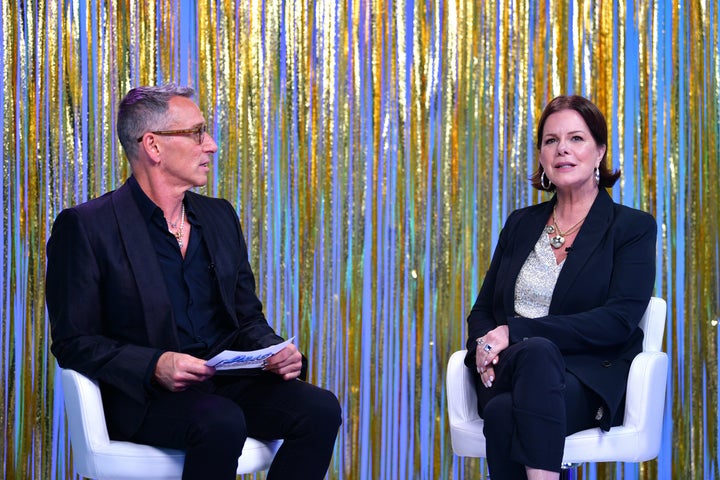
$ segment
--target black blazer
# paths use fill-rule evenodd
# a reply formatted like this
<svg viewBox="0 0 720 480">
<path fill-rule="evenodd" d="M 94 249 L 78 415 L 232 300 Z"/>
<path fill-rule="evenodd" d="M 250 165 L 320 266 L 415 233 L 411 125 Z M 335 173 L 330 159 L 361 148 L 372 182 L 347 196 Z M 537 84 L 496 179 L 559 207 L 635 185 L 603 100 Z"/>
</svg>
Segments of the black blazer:
<svg viewBox="0 0 720 480">
<path fill-rule="evenodd" d="M 61 367 L 70 368 L 99 381 L 110 433 L 116 438 L 127 439 L 136 431 L 145 413 L 147 402 L 156 391 L 150 381 L 159 355 L 165 351 L 180 351 L 173 312 L 160 267 L 145 224 L 127 183 L 115 191 L 61 212 L 55 221 L 47 247 L 46 299 L 52 331 L 52 351 Z M 261 348 L 283 341 L 268 324 L 263 314 L 261 304 L 255 293 L 255 280 L 248 261 L 246 246 L 236 212 L 229 202 L 186 192 L 186 198 L 202 224 L 222 301 L 233 331 L 211 354 L 226 348 L 241 350 Z"/>
<path fill-rule="evenodd" d="M 514 311 L 514 295 L 516 279 L 522 266 L 536 243 L 552 212 L 556 199 L 514 211 L 507 219 L 479 294 L 468 318 L 468 332 L 466 365 L 475 371 L 475 340 L 499 325 L 508 324 L 511 344 L 533 336 L 541 336 L 553 341 L 563 354 L 567 369 L 603 398 L 609 411 L 600 422 L 604 430 L 609 428 L 615 414 L 622 410 L 630 364 L 642 347 L 643 334 L 638 324 L 647 306 L 654 287 L 657 224 L 650 214 L 614 203 L 606 191 L 601 188 L 572 246 L 557 281 L 547 316 L 534 319 L 518 317 Z"/>
</svg>

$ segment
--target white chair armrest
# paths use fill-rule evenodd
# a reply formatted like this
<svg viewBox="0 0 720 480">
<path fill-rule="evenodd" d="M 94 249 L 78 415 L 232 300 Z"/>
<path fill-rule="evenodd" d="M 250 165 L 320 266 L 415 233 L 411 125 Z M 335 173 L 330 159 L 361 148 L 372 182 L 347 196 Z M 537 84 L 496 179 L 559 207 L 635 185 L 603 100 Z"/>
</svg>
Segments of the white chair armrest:
<svg viewBox="0 0 720 480">
<path fill-rule="evenodd" d="M 92 451 L 98 446 L 106 445 L 110 442 L 105 420 L 104 411 L 100 391 L 96 382 L 81 374 L 71 369 L 62 369 L 61 376 L 65 406 L 70 434 L 73 441 L 83 439 L 87 441 L 89 447 Z"/>
<path fill-rule="evenodd" d="M 647 438 L 657 439 L 657 447 L 654 451 L 658 452 L 662 431 L 662 425 L 666 386 L 667 380 L 668 358 L 666 353 L 657 351 L 649 352 L 642 352 L 633 359 L 629 373 L 626 397 L 625 415 L 623 425 L 636 429 L 641 432 L 647 432 Z"/>
<path fill-rule="evenodd" d="M 68 429 L 73 447 L 73 458 L 76 469 L 84 475 L 88 476 L 97 477 L 102 467 L 96 460 L 94 453 L 105 449 L 109 446 L 110 441 L 106 425 L 100 390 L 96 382 L 71 369 L 60 369 L 61 379 Z"/>
<path fill-rule="evenodd" d="M 466 354 L 466 350 L 461 350 L 452 354 L 448 362 L 446 383 L 448 403 L 448 412 L 450 423 L 454 425 L 479 419 L 477 408 L 477 399 L 474 382 L 472 378 L 470 370 L 465 366 L 464 361 Z"/>
<path fill-rule="evenodd" d="M 452 354 L 448 362 L 446 383 L 448 412 L 452 449 L 456 455 L 470 457 L 486 457 L 486 443 L 483 434 L 484 422 L 479 416 L 477 410 L 477 397 L 472 372 L 465 366 L 464 361 L 466 350 L 462 350 Z"/>
<path fill-rule="evenodd" d="M 667 355 L 662 352 L 641 352 L 636 356 L 631 365 L 628 381 L 624 421 L 622 425 L 611 428 L 608 433 L 596 428 L 581 431 L 567 437 L 563 461 L 567 463 L 606 462 L 641 462 L 653 459 L 658 455 L 662 434 L 662 425 L 667 369 Z"/>
</svg>

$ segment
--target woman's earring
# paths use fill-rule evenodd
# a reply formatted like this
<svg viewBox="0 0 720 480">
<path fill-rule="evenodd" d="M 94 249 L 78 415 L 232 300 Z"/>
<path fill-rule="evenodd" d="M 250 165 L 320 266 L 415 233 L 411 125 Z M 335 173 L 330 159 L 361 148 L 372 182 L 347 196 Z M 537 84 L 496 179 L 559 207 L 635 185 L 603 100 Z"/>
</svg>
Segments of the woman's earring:
<svg viewBox="0 0 720 480">
<path fill-rule="evenodd" d="M 600 174 L 599 169 L 597 166 L 594 170 L 594 179 L 597 186 L 601 185 L 600 184 Z"/>
<path fill-rule="evenodd" d="M 552 184 L 546 176 L 544 170 L 541 174 L 540 184 L 542 188 L 546 190 L 550 190 Z"/>
</svg>

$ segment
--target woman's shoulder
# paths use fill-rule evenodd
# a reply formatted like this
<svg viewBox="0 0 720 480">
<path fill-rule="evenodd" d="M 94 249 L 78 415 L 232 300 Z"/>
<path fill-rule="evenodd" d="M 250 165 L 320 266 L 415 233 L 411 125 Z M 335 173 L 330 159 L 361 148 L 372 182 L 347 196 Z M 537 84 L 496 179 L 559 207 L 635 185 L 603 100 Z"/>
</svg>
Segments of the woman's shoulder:
<svg viewBox="0 0 720 480">
<path fill-rule="evenodd" d="M 645 211 L 617 203 L 613 203 L 612 229 L 618 236 L 627 236 L 631 238 L 648 236 L 653 237 L 657 234 L 657 223 L 655 217 L 651 214 Z"/>
<path fill-rule="evenodd" d="M 654 216 L 647 212 L 642 210 L 618 203 L 612 198 L 607 190 L 601 189 L 592 207 L 588 216 L 591 222 L 600 223 L 609 222 L 615 228 L 625 226 L 630 226 L 632 230 L 638 229 L 645 230 L 651 227 L 656 229 L 656 222 Z"/>
<path fill-rule="evenodd" d="M 642 225 L 646 225 L 650 223 L 656 224 L 656 219 L 651 213 L 635 208 L 617 203 L 613 202 L 613 208 L 614 216 L 617 221 L 632 223 L 639 223 Z"/>
<path fill-rule="evenodd" d="M 616 213 L 619 213 L 627 216 L 642 217 L 647 217 L 654 218 L 652 214 L 646 211 L 626 205 L 615 202 L 613 202 L 613 207 Z"/>
<path fill-rule="evenodd" d="M 501 236 L 508 236 L 512 237 L 520 232 L 533 231 L 537 229 L 538 235 L 540 230 L 547 220 L 552 211 L 552 202 L 549 201 L 524 207 L 514 210 L 507 216 L 502 229 Z"/>
<path fill-rule="evenodd" d="M 538 215 L 547 215 L 552 209 L 552 201 L 546 201 L 541 203 L 519 208 L 510 213 L 507 218 L 506 223 L 516 222 L 530 217 L 534 217 Z"/>
</svg>

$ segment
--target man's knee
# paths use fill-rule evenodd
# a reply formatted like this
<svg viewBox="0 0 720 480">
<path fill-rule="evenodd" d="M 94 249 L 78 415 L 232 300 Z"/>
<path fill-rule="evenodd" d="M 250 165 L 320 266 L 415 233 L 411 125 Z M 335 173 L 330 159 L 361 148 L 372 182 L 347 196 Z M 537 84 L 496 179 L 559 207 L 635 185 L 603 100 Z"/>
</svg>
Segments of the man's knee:
<svg viewBox="0 0 720 480">
<path fill-rule="evenodd" d="M 309 404 L 309 415 L 312 416 L 314 421 L 325 423 L 330 428 L 337 430 L 342 422 L 342 414 L 339 402 L 335 394 L 327 390 L 320 388 L 315 388 L 312 401 Z"/>
<path fill-rule="evenodd" d="M 239 454 L 247 436 L 247 428 L 243 410 L 235 403 L 226 399 L 216 397 L 202 407 L 202 411 L 197 413 L 195 421 L 191 423 L 188 435 L 189 443 L 214 443 L 222 445 L 235 445 Z"/>
<path fill-rule="evenodd" d="M 302 394 L 297 397 L 297 413 L 296 434 L 303 436 L 307 435 L 312 437 L 334 439 L 342 422 L 342 414 L 339 402 L 335 394 L 327 390 L 308 384 L 302 384 Z"/>
</svg>

